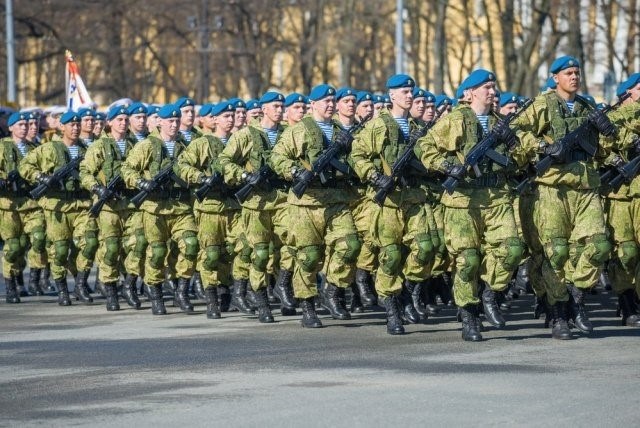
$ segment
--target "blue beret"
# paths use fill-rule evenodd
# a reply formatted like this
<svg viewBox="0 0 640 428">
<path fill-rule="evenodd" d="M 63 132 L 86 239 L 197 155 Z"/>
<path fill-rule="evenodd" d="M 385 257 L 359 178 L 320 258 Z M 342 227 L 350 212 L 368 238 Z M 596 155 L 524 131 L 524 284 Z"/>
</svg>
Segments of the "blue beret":
<svg viewBox="0 0 640 428">
<path fill-rule="evenodd" d="M 349 87 L 341 87 L 343 88 L 339 88 L 336 92 L 336 100 L 339 100 L 346 97 L 351 96 L 356 97 L 356 91 L 353 89 Z"/>
<path fill-rule="evenodd" d="M 384 96 L 379 94 L 374 94 L 373 97 L 374 104 L 383 103 L 385 102 Z"/>
<path fill-rule="evenodd" d="M 391 104 L 391 100 L 389 95 L 383 95 L 383 99 L 385 104 Z"/>
<path fill-rule="evenodd" d="M 565 69 L 573 67 L 581 67 L 579 62 L 576 58 L 566 55 L 568 56 L 563 56 L 558 58 L 554 60 L 549 69 L 550 73 L 555 74 Z"/>
<path fill-rule="evenodd" d="M 27 120 L 29 119 L 29 113 L 23 112 L 13 112 L 9 117 L 7 121 L 7 126 L 11 126 L 18 122 L 18 121 Z"/>
<path fill-rule="evenodd" d="M 233 104 L 228 101 L 224 101 L 217 104 L 213 105 L 212 105 L 210 113 L 213 116 L 218 116 L 223 113 L 226 112 L 234 112 L 235 108 Z"/>
<path fill-rule="evenodd" d="M 181 108 L 189 106 L 194 106 L 195 109 L 195 102 L 192 98 L 188 97 L 181 97 L 173 104 L 179 108 Z"/>
<path fill-rule="evenodd" d="M 110 108 L 107 114 L 107 120 L 113 120 L 116 116 L 123 115 L 123 114 L 128 116 L 129 115 L 128 110 L 125 105 L 118 105 L 111 108 Z"/>
<path fill-rule="evenodd" d="M 246 110 L 246 105 L 244 101 L 242 99 L 238 98 L 232 98 L 227 101 L 230 103 L 234 106 L 234 109 L 241 108 L 245 108 Z"/>
<path fill-rule="evenodd" d="M 281 93 L 273 91 L 269 91 L 265 93 L 264 93 L 260 99 L 259 101 L 261 106 L 272 102 L 284 102 L 285 98 Z"/>
<path fill-rule="evenodd" d="M 610 105 L 604 102 L 603 102 L 596 104 L 596 108 L 599 110 L 603 110 L 608 107 L 610 106 Z"/>
<path fill-rule="evenodd" d="M 290 94 L 285 98 L 284 107 L 288 107 L 296 103 L 305 103 L 306 105 L 307 100 L 307 96 L 295 92 Z"/>
<path fill-rule="evenodd" d="M 459 100 L 457 99 L 452 99 L 451 102 L 452 107 L 456 107 L 459 103 Z"/>
<path fill-rule="evenodd" d="M 356 97 L 356 104 L 359 104 L 366 101 L 373 101 L 374 98 L 372 94 L 366 91 L 358 91 Z"/>
<path fill-rule="evenodd" d="M 588 94 L 581 94 L 580 96 L 584 99 L 593 107 L 597 106 L 596 105 L 596 103 L 594 97 Z"/>
<path fill-rule="evenodd" d="M 198 112 L 198 115 L 202 117 L 208 116 L 210 113 L 213 106 L 212 104 L 205 104 L 203 105 L 202 105 Z"/>
<path fill-rule="evenodd" d="M 441 94 L 437 96 L 436 95 L 435 102 L 436 108 L 437 108 L 443 105 L 452 105 L 452 100 L 445 94 Z"/>
<path fill-rule="evenodd" d="M 96 112 L 96 120 L 106 120 L 106 114 L 101 112 Z"/>
<path fill-rule="evenodd" d="M 159 111 L 161 107 L 162 106 L 153 104 L 147 107 L 147 113 L 150 117 L 150 115 L 158 114 Z"/>
<path fill-rule="evenodd" d="M 428 103 L 435 103 L 436 98 L 434 94 L 427 90 L 422 89 L 418 88 L 419 92 L 417 97 L 416 96 L 417 91 L 414 89 L 413 93 L 414 95 L 414 100 L 415 98 L 421 98 L 419 97 L 425 98 L 425 102 Z"/>
<path fill-rule="evenodd" d="M 312 101 L 317 101 L 329 96 L 335 96 L 336 92 L 335 88 L 327 84 L 322 84 L 314 87 L 311 91 L 308 98 Z"/>
<path fill-rule="evenodd" d="M 138 114 L 143 114 L 147 115 L 148 113 L 147 107 L 142 103 L 140 102 L 135 102 L 129 106 L 127 111 L 129 115 Z"/>
<path fill-rule="evenodd" d="M 624 81 L 619 84 L 616 91 L 616 96 L 620 97 L 626 93 L 630 89 L 640 83 L 640 73 L 633 73 Z"/>
<path fill-rule="evenodd" d="M 455 99 L 459 99 L 463 98 L 464 94 L 464 91 L 461 86 L 459 86 L 456 91 L 455 95 Z"/>
<path fill-rule="evenodd" d="M 416 86 L 413 78 L 405 74 L 397 74 L 392 76 L 387 80 L 386 85 L 387 89 L 404 88 L 413 88 Z"/>
<path fill-rule="evenodd" d="M 426 93 L 427 92 L 423 89 L 416 86 L 413 90 L 412 93 L 414 99 L 420 98 L 424 98 Z"/>
<path fill-rule="evenodd" d="M 246 102 L 246 108 L 249 110 L 257 109 L 260 108 L 260 101 L 256 99 L 251 99 Z"/>
<path fill-rule="evenodd" d="M 73 111 L 69 110 L 70 111 L 67 111 L 61 116 L 60 121 L 61 124 L 66 124 L 72 122 L 80 122 L 81 118 L 79 114 Z"/>
<path fill-rule="evenodd" d="M 496 77 L 494 73 L 490 71 L 483 69 L 475 69 L 469 76 L 463 80 L 458 89 L 456 93 L 456 98 L 462 98 L 457 96 L 459 91 L 463 91 L 465 90 L 474 88 L 483 84 L 487 82 L 496 82 Z"/>
<path fill-rule="evenodd" d="M 518 104 L 519 106 L 523 106 L 529 99 L 528 97 L 524 96 L 518 96 Z"/>
<path fill-rule="evenodd" d="M 181 117 L 181 113 L 180 108 L 178 105 L 174 104 L 166 104 L 159 109 L 158 113 L 159 117 L 163 119 L 174 118 L 179 118 Z"/>
<path fill-rule="evenodd" d="M 508 104 L 514 103 L 518 104 L 519 98 L 515 93 L 509 92 L 505 92 L 500 95 L 499 102 L 500 107 L 502 107 Z"/>
<path fill-rule="evenodd" d="M 553 77 L 549 77 L 546 82 L 545 85 L 546 85 L 545 89 L 556 89 L 557 85 Z"/>
<path fill-rule="evenodd" d="M 95 117 L 95 111 L 91 109 L 87 108 L 82 108 L 77 111 L 78 114 L 81 118 L 86 117 Z"/>
</svg>

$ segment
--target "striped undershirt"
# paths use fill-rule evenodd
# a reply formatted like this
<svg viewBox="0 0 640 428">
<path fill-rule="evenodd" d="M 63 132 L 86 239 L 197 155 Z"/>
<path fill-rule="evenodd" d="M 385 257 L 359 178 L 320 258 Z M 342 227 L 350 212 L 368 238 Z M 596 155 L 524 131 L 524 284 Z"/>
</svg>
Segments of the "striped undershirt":
<svg viewBox="0 0 640 428">
<path fill-rule="evenodd" d="M 570 112 L 572 113 L 574 112 L 575 102 L 576 101 L 566 101 L 566 104 Z"/>
<path fill-rule="evenodd" d="M 192 135 L 191 131 L 187 130 L 180 130 L 180 132 L 183 136 L 187 143 L 190 143 L 192 140 Z"/>
<path fill-rule="evenodd" d="M 138 142 L 143 141 L 141 140 L 145 139 L 145 136 L 143 134 L 139 133 L 134 133 L 134 135 L 136 139 Z"/>
<path fill-rule="evenodd" d="M 84 140 L 83 138 L 83 143 L 88 147 L 89 147 L 93 144 L 94 140 L 95 139 L 89 138 L 85 138 Z"/>
<path fill-rule="evenodd" d="M 76 159 L 79 155 L 79 146 L 73 145 L 69 147 L 68 148 L 71 159 Z"/>
<path fill-rule="evenodd" d="M 173 141 L 164 141 L 165 147 L 170 157 L 173 158 L 175 149 L 175 142 Z"/>
<path fill-rule="evenodd" d="M 226 146 L 227 143 L 229 139 L 229 137 L 220 137 L 220 139 L 225 146 Z"/>
<path fill-rule="evenodd" d="M 263 128 L 263 129 L 267 135 L 271 146 L 272 147 L 275 145 L 277 137 L 278 131 L 277 133 L 277 128 Z"/>
<path fill-rule="evenodd" d="M 405 139 L 406 140 L 409 136 L 410 133 L 409 122 L 408 118 L 398 117 L 394 117 L 394 118 L 398 125 Z"/>
<path fill-rule="evenodd" d="M 20 155 L 25 156 L 27 152 L 27 145 L 23 142 L 25 141 L 20 141 L 16 143 L 16 144 L 18 151 L 22 154 Z"/>
<path fill-rule="evenodd" d="M 489 116 L 487 115 L 477 115 L 478 120 L 480 123 L 482 127 L 485 134 L 487 134 L 489 131 Z"/>
<path fill-rule="evenodd" d="M 333 126 L 332 122 L 320 122 L 316 121 L 317 125 L 319 126 L 328 142 L 331 142 L 333 138 L 333 132 L 334 134 Z"/>
<path fill-rule="evenodd" d="M 123 155 L 124 157 L 126 146 L 126 142 L 123 140 L 119 140 L 115 142 L 122 156 Z"/>
</svg>

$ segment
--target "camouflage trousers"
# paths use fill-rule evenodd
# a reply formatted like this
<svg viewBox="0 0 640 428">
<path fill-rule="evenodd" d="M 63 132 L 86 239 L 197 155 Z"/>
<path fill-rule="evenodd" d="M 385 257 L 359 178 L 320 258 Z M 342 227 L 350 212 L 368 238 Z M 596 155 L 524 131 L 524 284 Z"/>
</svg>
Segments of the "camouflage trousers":
<svg viewBox="0 0 640 428">
<path fill-rule="evenodd" d="M 234 218 L 234 211 L 214 212 L 195 211 L 194 215 L 196 223 L 198 229 L 199 253 L 196 269 L 201 275 L 204 288 L 216 287 L 222 284 L 229 284 L 231 275 L 231 263 L 234 254 L 233 243 L 228 247 L 227 236 Z"/>
<path fill-rule="evenodd" d="M 569 300 L 565 283 L 570 282 L 579 288 L 588 289 L 595 285 L 604 262 L 608 259 L 611 249 L 611 244 L 607 238 L 602 203 L 598 194 L 592 190 L 575 190 L 563 186 L 559 188 L 539 184 L 534 195 L 533 220 L 544 251 L 544 258 L 541 262 L 542 277 L 548 301 L 552 305 L 556 302 Z"/>
<path fill-rule="evenodd" d="M 97 224 L 99 231 L 99 246 L 96 255 L 96 261 L 98 268 L 98 280 L 104 283 L 118 282 L 121 273 L 126 273 L 124 266 L 125 252 L 122 244 L 125 228 L 125 224 L 130 214 L 130 210 L 112 211 L 103 209 L 98 216 Z"/>
<path fill-rule="evenodd" d="M 439 203 L 435 202 L 430 205 L 434 220 L 435 228 L 437 232 L 439 243 L 436 249 L 432 271 L 433 276 L 439 275 L 445 272 L 449 272 L 452 268 L 451 258 L 447 251 L 444 235 L 444 206 Z"/>
<path fill-rule="evenodd" d="M 44 210 L 47 238 L 51 243 L 48 249 L 51 273 L 54 279 L 61 279 L 65 277 L 68 269 L 74 277 L 78 271 L 87 271 L 91 269 L 98 245 L 98 231 L 95 219 L 89 217 L 86 207 L 64 212 L 60 211 Z"/>
<path fill-rule="evenodd" d="M 629 200 L 605 199 L 607 225 L 614 247 L 609 264 L 609 273 L 612 284 L 613 290 L 619 295 L 629 289 L 640 289 L 639 283 L 640 268 L 638 254 L 638 247 L 640 243 L 640 202 L 636 198 Z"/>
<path fill-rule="evenodd" d="M 289 245 L 295 249 L 296 257 L 292 282 L 295 298 L 306 299 L 317 295 L 317 275 L 323 268 L 328 282 L 338 287 L 343 288 L 349 287 L 355 278 L 355 265 L 361 245 L 358 239 L 356 227 L 351 213 L 346 204 L 332 204 L 324 207 L 290 205 L 291 227 L 289 231 Z"/>
<path fill-rule="evenodd" d="M 356 201 L 351 207 L 351 211 L 358 234 L 362 243 L 362 247 L 356 263 L 357 268 L 372 272 L 376 271 L 377 263 L 377 257 L 379 249 L 374 244 L 371 235 L 370 227 L 372 219 L 377 207 L 371 199 L 363 196 Z"/>
<path fill-rule="evenodd" d="M 241 210 L 231 211 L 231 218 L 228 227 L 226 239 L 227 248 L 233 249 L 231 272 L 233 279 L 239 279 L 248 280 L 251 263 L 251 248 L 245 236 L 241 215 Z"/>
<path fill-rule="evenodd" d="M 124 261 L 124 270 L 129 274 L 135 275 L 140 277 L 144 277 L 144 268 L 148 243 L 145 236 L 143 221 L 143 211 L 131 211 L 125 222 L 123 237 L 123 248 L 126 255 Z"/>
<path fill-rule="evenodd" d="M 275 210 L 255 210 L 247 208 L 243 208 L 241 214 L 241 223 L 244 230 L 244 238 L 247 244 L 243 244 L 243 251 L 240 255 L 245 262 L 250 262 L 249 271 L 249 280 L 251 285 L 254 290 L 258 290 L 267 286 L 267 276 L 270 259 L 274 256 L 274 248 L 273 243 L 275 239 L 274 228 L 274 222 Z"/>
<path fill-rule="evenodd" d="M 545 295 L 546 291 L 542 274 L 542 265 L 544 258 L 544 250 L 536 227 L 533 220 L 533 216 L 535 201 L 534 193 L 528 192 L 516 198 L 514 202 L 514 208 L 516 211 L 516 221 L 522 238 L 526 245 L 529 255 L 529 280 L 536 296 L 541 297 Z"/>
<path fill-rule="evenodd" d="M 289 214 L 289 204 L 286 203 L 276 209 L 273 218 L 273 222 L 274 236 L 268 270 L 269 274 L 277 274 L 278 269 L 293 271 L 295 260 L 295 249 L 287 245 L 288 235 L 288 231 L 292 220 Z"/>
<path fill-rule="evenodd" d="M 493 291 L 500 291 L 506 288 L 514 271 L 520 263 L 524 247 L 518 236 L 512 204 L 505 203 L 493 207 L 483 208 L 456 208 L 446 207 L 444 214 L 444 234 L 448 251 L 454 260 L 454 274 L 453 287 L 455 303 L 460 307 L 479 303 L 478 294 L 478 282 L 481 278 Z"/>
<path fill-rule="evenodd" d="M 3 258 L 3 277 L 10 277 L 11 273 L 18 274 L 24 268 L 26 255 L 28 267 L 35 269 L 41 269 L 45 267 L 47 262 L 45 226 L 44 212 L 38 208 L 24 211 L 8 210 L 0 210 L 0 238 L 4 241 Z"/>
<path fill-rule="evenodd" d="M 168 269 L 167 263 L 170 245 L 175 244 L 177 251 L 176 262 L 171 268 L 178 278 L 189 278 L 193 275 L 198 254 L 197 230 L 193 214 L 189 213 L 181 214 L 159 215 L 144 211 L 142 215 L 145 237 L 148 244 L 145 262 L 145 284 L 154 285 L 162 283 L 165 278 L 165 274 Z"/>
</svg>

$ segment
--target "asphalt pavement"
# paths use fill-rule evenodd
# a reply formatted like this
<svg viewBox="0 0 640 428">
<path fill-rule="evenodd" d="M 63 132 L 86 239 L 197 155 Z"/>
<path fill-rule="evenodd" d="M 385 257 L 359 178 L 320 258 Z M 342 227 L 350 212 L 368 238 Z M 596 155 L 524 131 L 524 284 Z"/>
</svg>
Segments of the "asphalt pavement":
<svg viewBox="0 0 640 428">
<path fill-rule="evenodd" d="M 484 426 L 490 425 L 547 426 L 639 426 L 640 422 L 640 330 L 621 326 L 615 315 L 616 298 L 604 291 L 589 297 L 589 308 L 596 331 L 589 337 L 577 333 L 574 341 L 551 340 L 549 330 L 531 316 L 532 295 L 516 300 L 505 330 L 486 329 L 483 343 L 463 343 L 454 309 L 444 308 L 440 315 L 421 324 L 406 326 L 406 336 L 387 336 L 382 311 L 354 315 L 352 321 L 335 321 L 321 311 L 324 329 L 308 330 L 300 327 L 299 316 L 282 318 L 277 310 L 275 324 L 259 324 L 256 318 L 229 312 L 220 320 L 206 320 L 204 302 L 196 301 L 196 314 L 186 316 L 168 304 L 168 316 L 151 316 L 148 302 L 143 301 L 143 310 L 135 311 L 121 302 L 123 311 L 107 313 L 101 296 L 91 305 L 57 306 L 55 296 L 26 297 L 21 304 L 0 304 L 0 426 L 240 426 L 244 427 Z"/>
</svg>

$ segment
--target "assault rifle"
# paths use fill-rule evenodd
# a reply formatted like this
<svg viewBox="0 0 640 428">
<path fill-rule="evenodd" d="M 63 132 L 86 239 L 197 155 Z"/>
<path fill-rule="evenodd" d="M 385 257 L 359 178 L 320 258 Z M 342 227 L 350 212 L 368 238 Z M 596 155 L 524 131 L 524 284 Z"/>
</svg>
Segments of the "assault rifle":
<svg viewBox="0 0 640 428">
<path fill-rule="evenodd" d="M 237 191 L 234 195 L 240 204 L 244 203 L 245 201 L 253 191 L 255 187 L 266 180 L 273 175 L 273 171 L 266 163 L 254 174 L 250 174 L 245 185 L 241 189 Z"/>
<path fill-rule="evenodd" d="M 302 178 L 297 180 L 292 187 L 292 191 L 298 198 L 302 197 L 311 181 L 320 176 L 322 181 L 323 172 L 331 165 L 340 170 L 345 169 L 339 163 L 336 158 L 343 148 L 343 146 L 334 142 L 324 149 L 313 163 L 309 174 L 305 174 Z M 364 127 L 371 118 L 372 113 L 358 122 L 347 131 L 340 131 L 346 134 L 346 138 L 351 138 L 357 132 Z M 344 137 L 338 136 L 336 140 Z"/>
<path fill-rule="evenodd" d="M 596 155 L 598 147 L 593 145 L 588 142 L 586 136 L 595 125 L 588 119 L 583 122 L 575 129 L 568 133 L 557 142 L 552 144 L 562 144 L 562 152 L 569 153 L 575 149 L 580 149 L 591 157 Z M 554 157 L 548 154 L 538 161 L 533 167 L 536 176 L 540 176 L 547 172 L 554 162 Z M 618 102 L 610 106 L 605 107 L 602 111 L 603 115 L 619 107 L 630 95 L 628 92 L 619 98 Z M 515 190 L 521 194 L 530 183 L 533 177 L 529 176 L 519 183 Z"/>
<path fill-rule="evenodd" d="M 477 164 L 486 156 L 503 167 L 509 165 L 509 159 L 505 156 L 493 150 L 500 142 L 497 135 L 496 130 L 509 125 L 509 123 L 519 116 L 532 104 L 533 100 L 528 100 L 516 111 L 510 113 L 501 119 L 486 136 L 467 153 L 463 164 L 465 173 L 470 168 L 474 170 L 476 177 L 480 177 L 482 174 Z M 460 180 L 456 177 L 448 176 L 442 185 L 450 195 L 454 190 Z"/>
<path fill-rule="evenodd" d="M 54 183 L 59 183 L 62 185 L 63 182 L 68 176 L 77 171 L 79 165 L 84 156 L 80 155 L 79 156 L 64 165 L 64 166 L 53 172 L 47 181 L 39 184 L 34 189 L 30 191 L 30 197 L 36 200 L 42 197 Z"/>
<path fill-rule="evenodd" d="M 206 196 L 213 187 L 225 183 L 222 176 L 219 172 L 214 172 L 212 176 L 207 178 L 202 184 L 199 188 L 194 191 L 195 196 L 200 203 Z"/>
<path fill-rule="evenodd" d="M 186 188 L 187 184 L 174 173 L 173 168 L 176 160 L 172 160 L 170 164 L 155 175 L 150 181 L 151 185 L 149 189 L 139 191 L 130 201 L 137 209 L 145 201 L 150 194 L 152 192 L 160 186 L 165 184 L 167 181 L 172 180 L 181 186 Z"/>
<path fill-rule="evenodd" d="M 108 192 L 105 196 L 100 198 L 90 207 L 89 212 L 89 216 L 96 219 L 107 201 L 113 197 L 116 189 L 123 181 L 121 175 L 117 174 L 108 182 L 106 188 Z"/>
<path fill-rule="evenodd" d="M 380 207 L 383 204 L 388 194 L 394 189 L 397 184 L 397 180 L 401 177 L 407 166 L 411 165 L 415 157 L 414 147 L 419 139 L 426 135 L 429 130 L 436 122 L 444 110 L 444 109 L 440 110 L 436 110 L 436 114 L 432 120 L 424 126 L 412 132 L 409 137 L 409 143 L 401 155 L 396 160 L 392 166 L 390 176 L 393 180 L 389 181 L 387 186 L 378 189 L 373 199 Z"/>
</svg>

